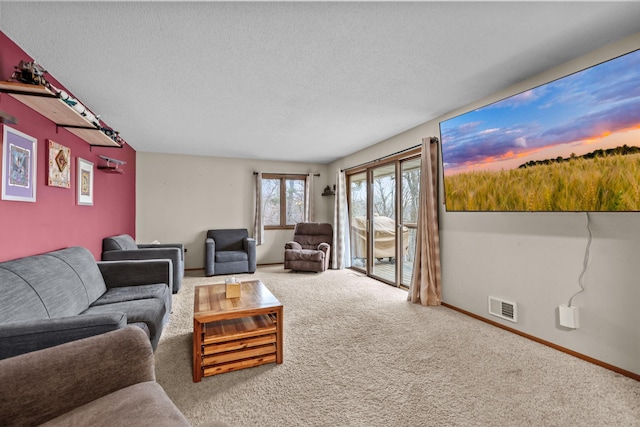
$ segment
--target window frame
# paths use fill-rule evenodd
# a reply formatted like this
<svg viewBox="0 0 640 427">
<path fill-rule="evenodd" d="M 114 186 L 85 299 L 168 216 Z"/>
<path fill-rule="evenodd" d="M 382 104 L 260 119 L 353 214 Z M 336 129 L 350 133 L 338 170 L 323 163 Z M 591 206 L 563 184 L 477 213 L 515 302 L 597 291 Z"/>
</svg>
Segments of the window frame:
<svg viewBox="0 0 640 427">
<path fill-rule="evenodd" d="M 264 224 L 264 213 L 262 218 L 265 230 L 294 229 L 296 224 L 286 224 L 287 215 L 286 182 L 288 180 L 301 180 L 304 184 L 304 190 L 303 199 L 306 200 L 307 182 L 308 174 L 289 174 L 283 173 L 279 174 L 275 173 L 262 173 L 262 180 L 280 180 L 280 225 L 270 225 Z"/>
</svg>

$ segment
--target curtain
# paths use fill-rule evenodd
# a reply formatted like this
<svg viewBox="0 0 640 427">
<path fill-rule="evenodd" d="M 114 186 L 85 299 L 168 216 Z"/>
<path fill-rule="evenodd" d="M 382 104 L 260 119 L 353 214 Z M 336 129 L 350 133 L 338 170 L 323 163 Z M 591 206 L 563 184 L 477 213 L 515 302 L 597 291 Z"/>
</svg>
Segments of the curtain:
<svg viewBox="0 0 640 427">
<path fill-rule="evenodd" d="M 304 222 L 315 222 L 315 212 L 314 193 L 313 195 L 314 187 L 314 179 L 315 175 L 313 173 L 309 173 L 305 183 L 305 191 Z"/>
<path fill-rule="evenodd" d="M 332 265 L 332 269 L 340 269 L 349 268 L 351 264 L 349 222 L 348 210 L 346 192 L 346 176 L 344 171 L 338 170 L 336 176 L 336 190 L 334 210 L 334 231 L 332 249 L 333 254 Z"/>
<path fill-rule="evenodd" d="M 255 208 L 254 227 L 253 236 L 256 241 L 256 245 L 262 245 L 264 242 L 264 228 L 263 223 L 262 200 L 262 172 L 258 172 L 254 174 L 255 178 Z"/>
<path fill-rule="evenodd" d="M 438 156 L 438 138 L 433 137 L 423 139 L 421 154 L 421 165 L 420 188 L 415 257 L 412 277 L 409 290 L 408 300 L 415 303 L 419 303 L 423 305 L 436 306 L 441 304 L 441 277 L 438 218 L 438 182 L 437 178 Z"/>
</svg>

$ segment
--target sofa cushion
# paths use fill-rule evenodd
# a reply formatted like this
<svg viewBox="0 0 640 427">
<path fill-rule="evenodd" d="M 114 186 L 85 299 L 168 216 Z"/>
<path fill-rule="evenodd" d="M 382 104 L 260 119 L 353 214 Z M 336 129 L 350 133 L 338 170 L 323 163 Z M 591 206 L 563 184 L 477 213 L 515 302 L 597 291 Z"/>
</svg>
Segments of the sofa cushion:
<svg viewBox="0 0 640 427">
<path fill-rule="evenodd" d="M 3 296 L 3 305 L 18 305 L 22 310 L 13 309 L 0 315 L 2 321 L 14 321 L 64 317 L 76 315 L 88 308 L 89 304 L 107 289 L 93 257 L 86 249 L 78 247 L 27 257 L 0 263 L 0 270 L 9 270 L 14 274 L 5 274 L 0 284 L 0 290 Z M 32 293 L 35 293 L 40 302 L 40 307 L 36 303 Z M 8 294 L 19 301 L 14 301 L 8 298 Z M 26 302 L 27 306 L 20 306 L 21 301 Z"/>
<path fill-rule="evenodd" d="M 285 250 L 285 260 L 290 261 L 322 261 L 324 258 L 324 252 L 316 250 L 311 250 L 303 249 L 301 250 Z"/>
<path fill-rule="evenodd" d="M 248 229 L 221 229 L 219 230 L 208 230 L 207 237 L 215 239 L 215 251 L 244 251 L 244 241 L 248 236 Z"/>
<path fill-rule="evenodd" d="M 138 322 L 142 322 L 146 323 L 149 329 L 150 339 L 153 349 L 156 348 L 160 338 L 161 330 L 163 326 L 166 312 L 166 306 L 164 300 L 153 298 L 119 302 L 108 304 L 89 307 L 83 314 L 91 314 L 121 312 L 125 313 L 127 317 L 127 323 L 130 324 Z"/>
<path fill-rule="evenodd" d="M 163 302 L 170 298 L 169 290 L 166 284 L 152 284 L 148 285 L 144 285 L 120 287 L 110 288 L 99 298 L 90 305 L 95 306 L 142 299 L 155 298 L 162 300 Z"/>
<path fill-rule="evenodd" d="M 248 256 L 247 252 L 243 251 L 216 251 L 215 256 L 215 263 L 221 263 L 241 261 L 248 262 Z"/>
<path fill-rule="evenodd" d="M 298 223 L 295 228 L 293 240 L 297 242 L 305 249 L 316 249 L 321 242 L 332 244 L 333 232 L 331 224 L 325 223 Z"/>
<path fill-rule="evenodd" d="M 85 288 L 89 303 L 90 304 L 99 297 L 104 294 L 107 288 L 103 277 L 92 254 L 86 248 L 80 247 L 72 247 L 60 250 L 51 252 L 45 255 L 54 257 L 62 261 L 75 271 Z"/>
<path fill-rule="evenodd" d="M 0 299 L 0 323 L 38 319 L 44 319 L 49 317 L 48 313 L 44 304 L 34 289 L 22 278 L 14 272 L 3 267 L 4 263 L 0 265 L 0 292 L 2 296 Z"/>
<path fill-rule="evenodd" d="M 153 380 L 132 385 L 114 392 L 77 408 L 45 423 L 41 426 L 65 426 L 78 425 L 99 427 L 147 425 L 157 427 L 190 426 L 189 422 L 168 397 L 160 385 Z"/>
<path fill-rule="evenodd" d="M 138 246 L 132 237 L 126 234 L 115 236 L 103 239 L 103 252 L 114 250 L 133 250 L 138 249 Z"/>
</svg>

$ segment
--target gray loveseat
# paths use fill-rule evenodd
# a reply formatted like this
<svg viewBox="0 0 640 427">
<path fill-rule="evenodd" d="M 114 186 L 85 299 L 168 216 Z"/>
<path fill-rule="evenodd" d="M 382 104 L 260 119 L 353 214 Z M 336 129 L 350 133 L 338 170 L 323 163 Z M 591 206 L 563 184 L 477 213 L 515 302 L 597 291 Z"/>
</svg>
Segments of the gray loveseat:
<svg viewBox="0 0 640 427">
<path fill-rule="evenodd" d="M 191 425 L 155 380 L 154 357 L 149 341 L 139 328 L 130 326 L 119 330 L 14 357 L 0 361 L 0 425 L 7 427 L 40 425 L 45 422 L 47 426 L 135 426 L 174 427 Z"/>
<path fill-rule="evenodd" d="M 86 248 L 72 247 L 0 263 L 0 359 L 6 358 L 118 329 L 133 324 L 144 330 L 155 350 L 171 309 L 172 264 L 169 260 L 96 262 L 93 256 Z"/>
</svg>

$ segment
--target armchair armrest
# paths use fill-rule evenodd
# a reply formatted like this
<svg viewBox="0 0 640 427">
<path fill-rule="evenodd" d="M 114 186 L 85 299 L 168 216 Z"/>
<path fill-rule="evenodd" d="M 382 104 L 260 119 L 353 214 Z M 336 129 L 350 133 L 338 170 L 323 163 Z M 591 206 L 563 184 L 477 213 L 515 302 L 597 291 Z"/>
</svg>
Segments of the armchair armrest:
<svg viewBox="0 0 640 427">
<path fill-rule="evenodd" d="M 170 259 L 176 266 L 182 259 L 184 252 L 177 248 L 168 248 L 154 247 L 152 248 L 110 251 L 103 252 L 102 257 L 102 261 L 127 260 L 137 260 L 160 259 Z"/>
<path fill-rule="evenodd" d="M 243 241 L 243 248 L 246 252 L 250 252 L 253 248 L 254 250 L 256 245 L 256 240 L 253 238 L 245 238 Z"/>
<path fill-rule="evenodd" d="M 252 273 L 256 271 L 257 262 L 256 255 L 256 240 L 253 238 L 246 238 L 243 242 L 243 247 L 246 252 L 248 256 L 249 272 Z"/>
<path fill-rule="evenodd" d="M 205 276 L 213 276 L 215 273 L 215 240 L 209 236 L 205 241 Z"/>
<path fill-rule="evenodd" d="M 102 261 L 97 262 L 99 268 L 104 279 L 105 283 L 108 288 L 142 285 L 157 283 L 166 283 L 171 290 L 173 287 L 173 265 L 171 261 L 167 259 L 155 259 L 153 260 Z"/>
<path fill-rule="evenodd" d="M 205 242 L 205 246 L 208 248 L 209 248 L 214 251 L 215 251 L 215 240 L 212 238 L 206 238 Z"/>
<path fill-rule="evenodd" d="M 0 324 L 0 359 L 3 359 L 69 342 L 123 328 L 128 325 L 125 313 L 115 312 L 113 313 L 80 315 L 61 318 L 32 320 Z"/>
<path fill-rule="evenodd" d="M 329 251 L 330 247 L 331 246 L 327 243 L 325 242 L 318 244 L 318 250 L 325 252 L 325 254 Z"/>
<path fill-rule="evenodd" d="M 120 330 L 80 340 L 0 361 L 0 416 L 0 425 L 38 425 L 113 392 L 138 383 L 155 380 L 152 349 L 149 340 L 140 328 L 129 326 Z"/>
<path fill-rule="evenodd" d="M 302 247 L 299 243 L 294 241 L 290 241 L 290 242 L 285 243 L 285 249 L 301 250 L 302 248 Z"/>
<path fill-rule="evenodd" d="M 177 249 L 179 250 L 181 255 L 181 259 L 184 259 L 184 244 L 180 243 L 167 243 L 163 244 L 162 243 L 158 244 L 138 244 L 139 249 Z"/>
</svg>

